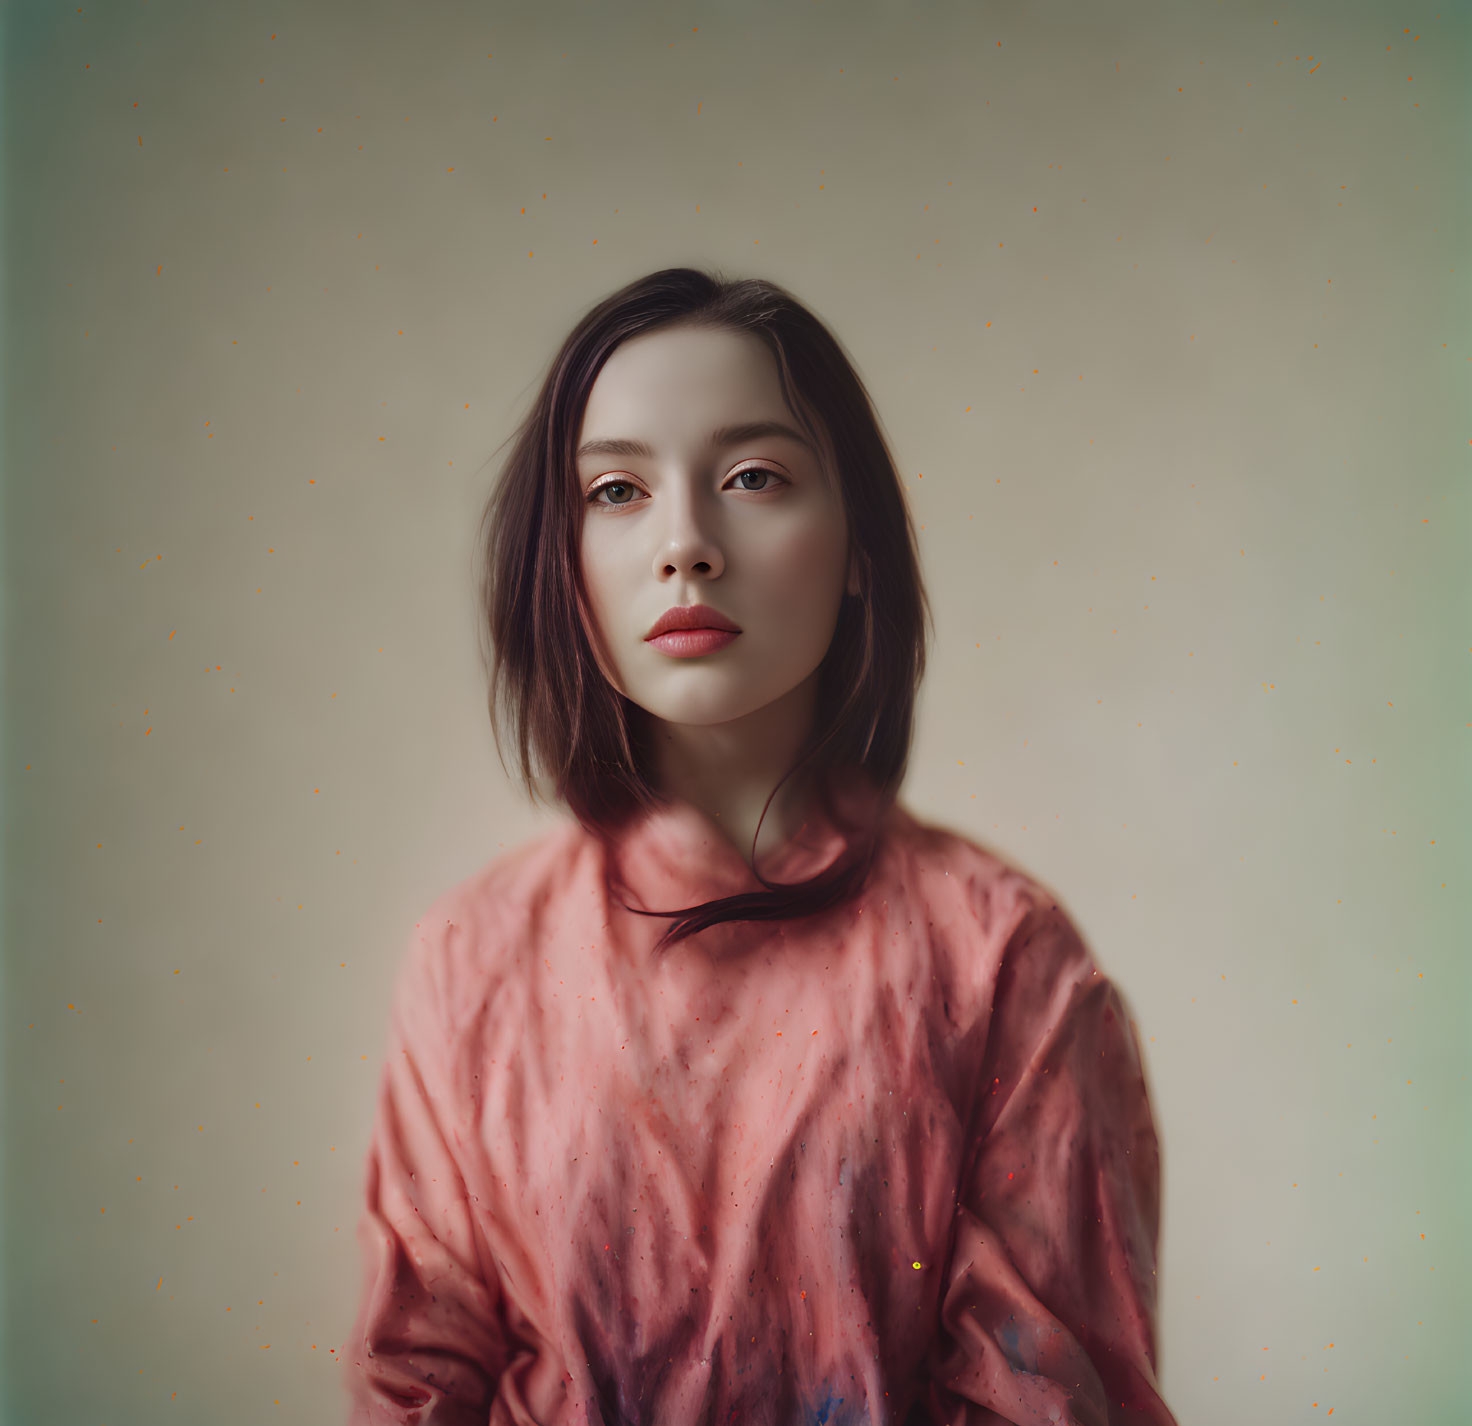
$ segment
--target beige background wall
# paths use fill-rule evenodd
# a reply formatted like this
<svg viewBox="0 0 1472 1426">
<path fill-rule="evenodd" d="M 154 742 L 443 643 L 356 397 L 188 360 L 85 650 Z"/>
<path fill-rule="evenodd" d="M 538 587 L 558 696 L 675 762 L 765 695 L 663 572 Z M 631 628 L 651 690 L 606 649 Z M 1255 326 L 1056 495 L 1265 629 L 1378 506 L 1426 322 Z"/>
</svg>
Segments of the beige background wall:
<svg viewBox="0 0 1472 1426">
<path fill-rule="evenodd" d="M 753 4 L 26 4 L 6 13 L 4 884 L 4 1421 L 85 1426 L 333 1421 L 359 1274 L 353 1232 L 391 979 L 415 919 L 442 889 L 548 824 L 503 777 L 483 711 L 470 572 L 475 521 L 504 442 L 562 334 L 593 300 L 649 269 L 684 262 L 782 281 L 833 325 L 871 387 L 906 480 L 938 623 L 905 802 L 995 848 L 1052 884 L 1124 991 L 1144 1035 L 1166 1166 L 1160 1302 L 1162 1382 L 1183 1423 L 1465 1420 L 1469 765 L 1468 8 L 1452 4 Z"/>
</svg>

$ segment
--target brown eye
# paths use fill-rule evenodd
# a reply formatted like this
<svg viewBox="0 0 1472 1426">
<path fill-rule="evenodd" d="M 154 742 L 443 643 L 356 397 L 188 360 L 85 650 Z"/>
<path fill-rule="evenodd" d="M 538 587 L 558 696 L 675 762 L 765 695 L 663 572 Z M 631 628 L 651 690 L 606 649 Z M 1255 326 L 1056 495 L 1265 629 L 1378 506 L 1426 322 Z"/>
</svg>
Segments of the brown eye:
<svg viewBox="0 0 1472 1426">
<path fill-rule="evenodd" d="M 630 482 L 612 481 L 596 487 L 588 494 L 588 503 L 605 503 L 613 505 L 624 505 L 632 502 L 632 496 L 636 489 Z M 629 493 L 623 499 L 611 499 L 607 502 L 600 502 L 599 497 L 606 491 L 624 491 Z"/>
<path fill-rule="evenodd" d="M 771 470 L 763 467 L 752 467 L 738 472 L 734 479 L 738 481 L 743 481 L 750 477 L 762 477 L 765 483 L 771 480 L 781 481 L 781 477 Z M 769 482 L 758 485 L 742 485 L 737 488 L 756 492 L 771 488 Z"/>
</svg>

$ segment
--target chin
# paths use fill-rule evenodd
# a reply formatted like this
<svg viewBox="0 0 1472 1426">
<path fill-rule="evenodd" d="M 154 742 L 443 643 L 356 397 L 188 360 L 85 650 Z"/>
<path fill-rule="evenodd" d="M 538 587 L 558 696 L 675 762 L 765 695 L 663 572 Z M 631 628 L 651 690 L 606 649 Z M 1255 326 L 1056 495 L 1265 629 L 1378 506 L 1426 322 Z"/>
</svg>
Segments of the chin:
<svg viewBox="0 0 1472 1426">
<path fill-rule="evenodd" d="M 767 697 L 759 693 L 754 695 L 748 688 L 739 695 L 667 700 L 650 700 L 641 704 L 651 715 L 667 723 L 689 726 L 716 726 L 743 718 L 767 706 L 781 696 Z"/>
</svg>

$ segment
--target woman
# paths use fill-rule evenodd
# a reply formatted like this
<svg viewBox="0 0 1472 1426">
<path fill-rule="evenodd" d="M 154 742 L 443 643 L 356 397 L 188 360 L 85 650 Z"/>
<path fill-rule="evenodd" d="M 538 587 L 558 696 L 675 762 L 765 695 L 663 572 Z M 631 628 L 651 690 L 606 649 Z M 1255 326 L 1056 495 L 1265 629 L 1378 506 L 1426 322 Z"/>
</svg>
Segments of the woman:
<svg viewBox="0 0 1472 1426">
<path fill-rule="evenodd" d="M 363 1294 L 346 1360 L 355 1423 L 743 1423 L 1173 1423 L 1155 1385 L 1154 1315 L 1160 1167 L 1138 1044 L 1124 1004 L 1047 888 L 962 836 L 917 822 L 897 801 L 924 657 L 925 604 L 903 492 L 862 383 L 824 325 L 779 287 L 672 268 L 631 284 L 587 313 L 558 353 L 490 502 L 484 591 L 492 668 L 490 707 L 517 723 L 522 777 L 537 798 L 536 761 L 575 818 L 444 893 L 420 922 L 402 967 L 367 1174 Z"/>
</svg>

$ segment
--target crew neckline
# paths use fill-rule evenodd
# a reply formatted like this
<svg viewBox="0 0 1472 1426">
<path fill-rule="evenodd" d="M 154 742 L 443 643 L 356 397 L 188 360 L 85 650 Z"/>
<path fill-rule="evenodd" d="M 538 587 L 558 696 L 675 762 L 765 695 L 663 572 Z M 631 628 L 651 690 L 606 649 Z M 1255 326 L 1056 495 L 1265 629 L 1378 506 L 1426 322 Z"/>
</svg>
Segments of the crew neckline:
<svg viewBox="0 0 1472 1426">
<path fill-rule="evenodd" d="M 606 840 L 610 880 L 629 905 L 645 910 L 675 911 L 720 898 L 767 890 L 757 872 L 770 883 L 789 884 L 813 878 L 841 858 L 849 844 L 848 837 L 815 795 L 805 819 L 780 845 L 758 855 L 754 870 L 709 814 L 684 797 L 665 797 Z M 839 817 L 857 818 L 859 827 L 877 811 L 877 793 L 867 778 L 853 777 L 832 793 Z"/>
</svg>

